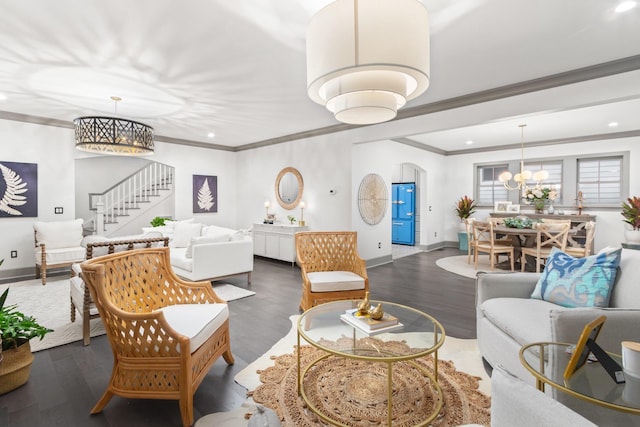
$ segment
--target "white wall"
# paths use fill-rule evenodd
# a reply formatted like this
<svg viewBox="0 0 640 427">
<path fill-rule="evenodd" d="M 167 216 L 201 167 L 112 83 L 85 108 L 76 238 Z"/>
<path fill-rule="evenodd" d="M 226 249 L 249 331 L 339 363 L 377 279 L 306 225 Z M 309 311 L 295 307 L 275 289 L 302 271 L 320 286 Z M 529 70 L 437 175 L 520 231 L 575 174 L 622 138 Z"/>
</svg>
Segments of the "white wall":
<svg viewBox="0 0 640 427">
<path fill-rule="evenodd" d="M 73 130 L 64 128 L 4 120 L 0 120 L 0 134 L 2 138 L 0 145 L 0 161 L 38 163 L 38 218 L 0 218 L 0 259 L 5 258 L 2 270 L 24 269 L 34 267 L 33 223 L 38 220 L 43 221 L 69 220 L 76 218 L 76 160 L 91 156 L 75 149 L 73 141 Z M 157 142 L 155 154 L 148 159 L 174 166 L 176 175 L 175 218 L 182 219 L 194 217 L 200 222 L 236 228 L 239 224 L 237 218 L 236 153 Z M 192 174 L 218 176 L 218 189 L 219 213 L 192 214 Z M 108 169 L 117 179 L 117 166 L 124 158 L 110 156 Z M 54 215 L 54 207 L 64 207 L 63 215 Z M 18 258 L 10 259 L 11 250 L 18 250 Z M 81 202 L 87 199 L 85 195 L 80 197 Z"/>
<path fill-rule="evenodd" d="M 275 213 L 278 222 L 287 223 L 287 214 L 300 219 L 300 209 L 286 210 L 279 206 L 275 194 L 275 183 L 278 173 L 285 167 L 295 167 L 302 175 L 304 186 L 302 198 L 305 202 L 304 219 L 311 230 L 352 230 L 351 217 L 351 144 L 342 142 L 330 141 L 325 137 L 285 143 L 237 153 L 237 162 L 238 226 L 247 228 L 254 223 L 261 223 L 265 217 L 265 200 L 270 202 L 269 213 Z M 330 190 L 335 190 L 335 195 L 330 195 Z"/>
<path fill-rule="evenodd" d="M 419 199 L 421 216 L 420 227 L 420 245 L 426 246 L 443 240 L 444 232 L 444 216 L 446 208 L 441 201 L 447 188 L 439 177 L 443 176 L 445 169 L 444 156 L 436 154 L 391 141 L 381 141 L 368 143 L 353 145 L 353 160 L 352 185 L 353 199 L 352 203 L 354 228 L 359 232 L 359 253 L 365 259 L 372 259 L 391 255 L 391 186 L 394 166 L 400 163 L 413 163 L 425 171 L 425 182 L 420 183 L 421 191 Z M 388 187 L 389 197 L 387 212 L 381 223 L 374 225 L 366 224 L 360 217 L 356 200 L 360 183 L 363 177 L 370 173 L 378 173 L 384 180 Z M 382 245 L 378 250 L 378 243 Z"/>
<path fill-rule="evenodd" d="M 237 210 L 238 200 L 236 167 L 237 153 L 164 143 L 156 143 L 155 155 L 149 157 L 155 161 L 173 166 L 175 170 L 175 219 L 181 219 L 196 218 L 197 222 L 209 225 L 213 224 L 231 228 L 239 228 L 242 224 L 237 217 Z M 206 175 L 217 176 L 218 192 L 218 212 L 193 214 L 192 180 L 194 175 Z"/>
<path fill-rule="evenodd" d="M 0 134 L 2 138 L 0 145 L 0 162 L 4 161 L 28 163 L 36 163 L 38 167 L 38 218 L 4 217 L 0 218 L 0 259 L 4 258 L 2 269 L 15 269 L 35 265 L 33 224 L 36 220 L 49 221 L 75 219 L 75 196 L 74 189 L 75 183 L 74 156 L 76 151 L 73 145 L 73 130 L 4 120 L 0 120 Z M 63 207 L 63 214 L 54 215 L 54 207 Z M 11 250 L 17 250 L 18 257 L 11 260 L 10 255 Z"/>
<path fill-rule="evenodd" d="M 391 255 L 390 206 L 382 223 L 375 226 L 366 225 L 360 217 L 357 207 L 357 191 L 361 180 L 367 173 L 378 173 L 384 178 L 390 189 L 394 164 L 413 163 L 425 170 L 424 197 L 420 198 L 422 216 L 420 245 L 433 245 L 445 241 L 456 241 L 458 222 L 453 206 L 460 196 L 473 194 L 473 164 L 520 158 L 518 149 L 465 155 L 443 156 L 390 141 L 383 141 L 351 145 L 346 133 L 339 136 L 328 135 L 235 153 L 157 142 L 155 154 L 150 159 L 176 167 L 175 217 L 179 219 L 196 217 L 199 222 L 237 228 L 247 228 L 265 217 L 264 201 L 271 201 L 271 210 L 283 222 L 288 214 L 300 219 L 300 210 L 285 211 L 277 203 L 275 197 L 275 180 L 279 171 L 288 165 L 301 171 L 305 186 L 303 198 L 307 204 L 304 217 L 313 230 L 351 229 L 359 232 L 361 256 L 367 260 Z M 4 137 L 0 147 L 0 161 L 38 163 L 39 218 L 0 218 L 0 258 L 6 259 L 1 270 L 33 267 L 33 221 L 38 220 L 50 221 L 72 219 L 76 216 L 75 176 L 75 160 L 87 155 L 74 149 L 73 130 L 12 121 L 0 120 L 0 134 Z M 623 139 L 527 148 L 525 154 L 529 158 L 630 151 L 630 195 L 640 194 L 640 171 L 632 165 L 640 163 L 640 138 Z M 192 210 L 192 174 L 218 175 L 219 213 L 193 215 Z M 619 209 L 592 211 L 586 207 L 585 213 L 597 215 L 596 248 L 619 244 L 623 239 L 623 226 Z M 53 215 L 55 206 L 64 207 L 64 215 Z M 18 258 L 10 259 L 10 250 L 18 250 Z M 475 214 L 479 217 L 489 214 L 487 210 Z M 337 190 L 335 195 L 328 194 L 330 189 Z"/>
<path fill-rule="evenodd" d="M 464 195 L 473 196 L 473 182 L 474 164 L 479 163 L 518 159 L 520 158 L 520 149 L 451 156 L 446 158 L 447 168 L 443 171 L 448 190 L 444 195 L 444 205 L 452 207 L 451 211 L 445 216 L 446 240 L 453 241 L 457 240 L 458 219 L 453 210 L 453 206 L 457 199 Z M 533 147 L 525 149 L 525 158 L 541 158 L 582 154 L 604 154 L 614 152 L 630 151 L 629 177 L 630 185 L 629 191 L 632 196 L 640 193 L 640 169 L 634 166 L 640 162 L 640 137 L 622 139 L 564 144 L 556 146 Z M 624 226 L 620 213 L 621 209 L 597 210 L 589 209 L 587 200 L 582 213 L 597 216 L 595 244 L 596 250 L 608 245 L 617 246 L 624 241 Z M 561 207 L 567 214 L 577 213 L 577 209 L 569 201 L 565 201 L 566 205 Z M 477 210 L 474 216 L 478 218 L 486 217 L 492 209 Z"/>
</svg>

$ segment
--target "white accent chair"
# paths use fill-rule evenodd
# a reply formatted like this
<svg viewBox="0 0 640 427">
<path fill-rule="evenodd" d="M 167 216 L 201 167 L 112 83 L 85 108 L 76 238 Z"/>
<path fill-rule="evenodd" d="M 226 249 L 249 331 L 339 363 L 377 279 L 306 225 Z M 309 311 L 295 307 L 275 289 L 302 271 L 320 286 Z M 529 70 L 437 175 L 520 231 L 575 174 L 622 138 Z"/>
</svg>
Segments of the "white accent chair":
<svg viewBox="0 0 640 427">
<path fill-rule="evenodd" d="M 74 219 L 76 220 L 47 222 L 37 221 L 33 224 L 34 229 L 36 278 L 41 278 L 43 285 L 46 285 L 47 269 L 62 267 L 69 267 L 74 263 L 83 261 L 85 257 L 85 249 L 80 245 L 83 238 L 83 219 Z"/>
</svg>

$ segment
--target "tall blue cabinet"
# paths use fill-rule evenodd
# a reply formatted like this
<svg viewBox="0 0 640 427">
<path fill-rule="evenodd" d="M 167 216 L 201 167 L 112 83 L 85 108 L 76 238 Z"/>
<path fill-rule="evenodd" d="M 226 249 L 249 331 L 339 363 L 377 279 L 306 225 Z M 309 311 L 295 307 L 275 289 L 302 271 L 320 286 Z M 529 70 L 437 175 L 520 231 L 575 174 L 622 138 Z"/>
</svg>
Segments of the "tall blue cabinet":
<svg viewBox="0 0 640 427">
<path fill-rule="evenodd" d="M 415 183 L 397 183 L 392 185 L 392 244 L 415 245 L 415 198 L 416 187 Z"/>
</svg>

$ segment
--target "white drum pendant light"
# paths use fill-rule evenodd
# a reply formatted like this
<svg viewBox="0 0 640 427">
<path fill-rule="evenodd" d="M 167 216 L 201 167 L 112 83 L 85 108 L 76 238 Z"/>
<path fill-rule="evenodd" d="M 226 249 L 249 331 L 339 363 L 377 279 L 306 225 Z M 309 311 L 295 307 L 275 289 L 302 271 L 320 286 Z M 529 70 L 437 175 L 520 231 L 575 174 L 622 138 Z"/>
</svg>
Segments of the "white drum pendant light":
<svg viewBox="0 0 640 427">
<path fill-rule="evenodd" d="M 429 30 L 427 9 L 417 0 L 337 0 L 322 9 L 312 18 L 307 33 L 307 76 L 308 94 L 313 101 L 326 106 L 338 121 L 351 124 L 370 124 L 384 122 L 394 118 L 398 110 L 408 101 L 422 94 L 429 85 Z"/>
</svg>

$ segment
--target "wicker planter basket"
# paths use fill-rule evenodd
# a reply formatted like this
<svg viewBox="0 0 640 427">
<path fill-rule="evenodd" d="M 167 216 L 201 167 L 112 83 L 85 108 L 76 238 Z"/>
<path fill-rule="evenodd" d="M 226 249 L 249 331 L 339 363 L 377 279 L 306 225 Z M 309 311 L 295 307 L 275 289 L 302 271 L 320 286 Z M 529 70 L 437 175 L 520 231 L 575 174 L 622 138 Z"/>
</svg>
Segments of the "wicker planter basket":
<svg viewBox="0 0 640 427">
<path fill-rule="evenodd" d="M 25 343 L 16 349 L 4 350 L 2 353 L 3 358 L 0 364 L 0 395 L 13 390 L 25 384 L 29 378 L 33 357 L 29 342 Z"/>
</svg>

